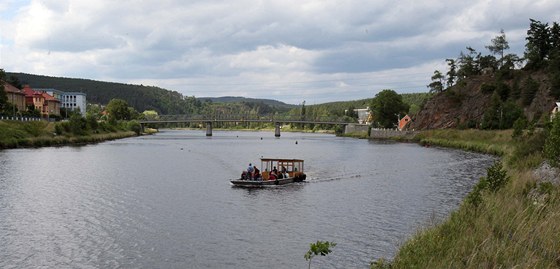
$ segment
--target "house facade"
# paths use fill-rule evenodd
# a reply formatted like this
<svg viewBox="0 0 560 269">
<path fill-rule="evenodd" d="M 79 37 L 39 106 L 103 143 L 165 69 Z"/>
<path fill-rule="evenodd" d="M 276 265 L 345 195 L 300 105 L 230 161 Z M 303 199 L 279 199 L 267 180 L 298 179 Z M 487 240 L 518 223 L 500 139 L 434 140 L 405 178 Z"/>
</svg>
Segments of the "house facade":
<svg viewBox="0 0 560 269">
<path fill-rule="evenodd" d="M 40 89 L 60 100 L 62 108 L 66 108 L 73 111 L 79 111 L 84 118 L 86 115 L 86 105 L 87 107 L 86 98 L 86 94 L 79 92 L 67 92 L 61 91 L 54 89 Z"/>
<path fill-rule="evenodd" d="M 398 126 L 398 130 L 401 131 L 407 128 L 407 126 L 411 121 L 411 119 L 409 115 L 405 115 L 402 119 L 399 120 Z"/>
<path fill-rule="evenodd" d="M 371 119 L 370 114 L 370 110 L 368 106 L 367 108 L 363 109 L 354 109 L 354 112 L 356 112 L 358 116 L 358 120 L 359 124 L 367 124 L 371 123 L 370 120 Z"/>
<path fill-rule="evenodd" d="M 25 94 L 26 106 L 30 106 L 32 105 L 35 109 L 41 113 L 41 117 L 47 118 L 51 115 L 60 115 L 60 101 L 53 96 L 43 91 L 38 91 L 33 89 L 28 85 L 24 85 L 23 91 Z"/>
<path fill-rule="evenodd" d="M 41 95 L 43 96 L 44 102 L 42 111 L 42 115 L 44 115 L 47 117 L 50 115 L 60 115 L 60 101 L 53 96 L 50 95 L 42 91 Z"/>
<path fill-rule="evenodd" d="M 0 82 L 4 84 L 4 91 L 6 92 L 7 96 L 7 101 L 16 107 L 18 112 L 25 111 L 26 109 L 25 97 L 25 93 L 19 89 L 8 83 L 4 82 Z M 15 113 L 16 111 L 14 111 L 14 115 Z"/>
</svg>

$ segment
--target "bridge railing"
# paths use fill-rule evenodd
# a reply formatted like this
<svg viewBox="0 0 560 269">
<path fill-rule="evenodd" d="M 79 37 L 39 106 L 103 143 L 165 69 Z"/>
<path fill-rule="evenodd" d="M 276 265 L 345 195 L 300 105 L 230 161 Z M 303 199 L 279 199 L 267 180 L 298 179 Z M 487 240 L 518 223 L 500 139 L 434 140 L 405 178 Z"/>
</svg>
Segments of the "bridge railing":
<svg viewBox="0 0 560 269">
<path fill-rule="evenodd" d="M 145 120 L 154 121 L 225 121 L 256 121 L 263 122 L 267 121 L 274 122 L 314 122 L 318 123 L 322 122 L 337 123 L 353 123 L 347 118 L 343 119 L 335 116 L 326 116 L 304 117 L 297 115 L 262 115 L 240 114 L 217 114 L 195 115 L 185 114 L 187 115 L 158 115 Z"/>
</svg>

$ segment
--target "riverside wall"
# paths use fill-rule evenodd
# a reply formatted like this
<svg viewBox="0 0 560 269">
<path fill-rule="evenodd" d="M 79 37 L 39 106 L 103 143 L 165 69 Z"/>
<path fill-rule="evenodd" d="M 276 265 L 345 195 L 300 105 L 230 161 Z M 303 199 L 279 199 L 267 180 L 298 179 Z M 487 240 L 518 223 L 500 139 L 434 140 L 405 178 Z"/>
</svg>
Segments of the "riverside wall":
<svg viewBox="0 0 560 269">
<path fill-rule="evenodd" d="M 400 131 L 396 129 L 391 129 L 371 128 L 370 138 L 376 139 L 380 139 L 399 138 L 411 139 L 419 132 L 417 131 L 406 130 Z"/>
<path fill-rule="evenodd" d="M 350 123 L 352 124 L 347 124 L 345 127 L 345 134 L 359 133 L 363 133 L 362 132 L 367 134 L 369 126 L 370 125 L 364 124 L 360 124 Z"/>
</svg>

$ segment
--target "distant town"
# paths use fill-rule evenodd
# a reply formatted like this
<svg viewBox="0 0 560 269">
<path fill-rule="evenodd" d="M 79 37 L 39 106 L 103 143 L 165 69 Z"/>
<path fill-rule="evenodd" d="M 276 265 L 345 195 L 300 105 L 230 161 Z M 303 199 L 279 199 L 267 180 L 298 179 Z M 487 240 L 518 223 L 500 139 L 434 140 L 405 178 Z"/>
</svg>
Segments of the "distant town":
<svg viewBox="0 0 560 269">
<path fill-rule="evenodd" d="M 38 112 L 40 118 L 46 119 L 62 117 L 68 117 L 67 112 L 79 112 L 84 118 L 86 114 L 86 94 L 81 92 L 66 92 L 50 88 L 31 88 L 30 85 L 24 85 L 22 90 L 6 82 L 4 82 L 4 90 L 7 96 L 7 102 L 12 104 L 12 117 L 23 117 L 25 112 L 35 111 Z"/>
</svg>

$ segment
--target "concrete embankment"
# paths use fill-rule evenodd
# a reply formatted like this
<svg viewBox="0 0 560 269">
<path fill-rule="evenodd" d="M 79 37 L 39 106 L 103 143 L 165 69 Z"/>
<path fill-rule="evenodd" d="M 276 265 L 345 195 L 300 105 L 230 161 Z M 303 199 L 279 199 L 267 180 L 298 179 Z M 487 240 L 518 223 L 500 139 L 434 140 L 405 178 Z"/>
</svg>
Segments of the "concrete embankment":
<svg viewBox="0 0 560 269">
<path fill-rule="evenodd" d="M 413 139 L 416 134 L 418 134 L 418 131 L 401 131 L 394 129 L 372 129 L 370 134 L 370 138 L 377 139 Z"/>
<path fill-rule="evenodd" d="M 364 138 L 367 137 L 373 139 L 385 139 L 408 140 L 412 140 L 420 131 L 410 131 L 408 130 L 404 131 L 400 131 L 396 129 L 380 128 L 373 128 L 370 130 L 370 126 L 366 124 L 348 124 L 345 128 L 345 134 L 348 135 L 353 134 L 362 137 L 361 134 L 363 134 Z M 366 135 L 369 133 L 369 136 Z"/>
</svg>

